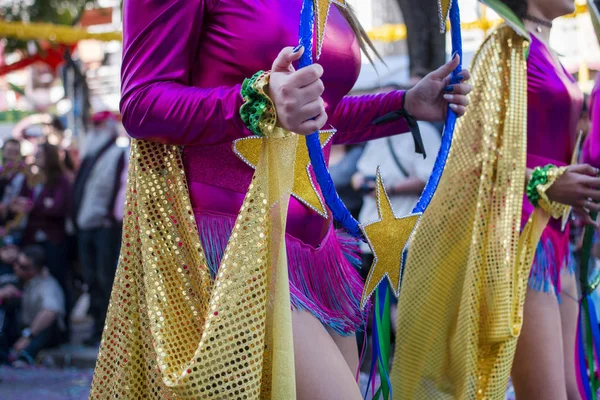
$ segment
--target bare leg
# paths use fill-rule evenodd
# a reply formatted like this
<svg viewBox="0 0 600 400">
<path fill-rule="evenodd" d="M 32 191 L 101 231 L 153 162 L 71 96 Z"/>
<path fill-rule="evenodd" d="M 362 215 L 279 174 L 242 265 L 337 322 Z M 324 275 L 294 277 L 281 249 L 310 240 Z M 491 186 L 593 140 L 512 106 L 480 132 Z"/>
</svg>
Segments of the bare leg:
<svg viewBox="0 0 600 400">
<path fill-rule="evenodd" d="M 361 400 L 360 392 L 353 373 L 349 367 L 343 355 L 330 335 L 320 322 L 312 315 L 305 311 L 293 311 L 292 316 L 294 343 L 294 350 L 297 400 L 329 400 L 334 399 Z"/>
<path fill-rule="evenodd" d="M 579 309 L 577 299 L 579 298 L 577 288 L 575 275 L 564 272 L 561 277 L 562 283 L 562 291 L 560 308 L 563 342 L 564 365 L 567 396 L 569 400 L 580 400 L 575 367 L 575 357 L 574 359 L 577 328 L 578 311 Z"/>
<path fill-rule="evenodd" d="M 342 336 L 333 331 L 329 329 L 328 330 L 329 333 L 339 350 L 343 356 L 350 370 L 355 375 L 359 368 L 359 356 L 357 342 L 355 335 L 347 336 Z"/>
<path fill-rule="evenodd" d="M 544 293 L 528 289 L 525 303 L 523 328 L 518 341 L 515 359 L 512 370 L 512 377 L 517 400 L 537 400 L 542 399 L 567 400 L 567 396 L 564 367 L 563 342 L 561 331 L 561 317 L 558 302 L 554 294 Z"/>
</svg>

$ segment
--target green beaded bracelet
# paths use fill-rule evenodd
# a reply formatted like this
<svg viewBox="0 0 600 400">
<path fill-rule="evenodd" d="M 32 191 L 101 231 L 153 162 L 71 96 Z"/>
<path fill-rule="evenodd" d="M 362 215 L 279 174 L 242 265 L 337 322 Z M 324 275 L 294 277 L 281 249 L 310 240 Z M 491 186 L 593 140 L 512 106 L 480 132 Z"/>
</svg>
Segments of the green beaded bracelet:
<svg viewBox="0 0 600 400">
<path fill-rule="evenodd" d="M 535 207 L 538 207 L 541 196 L 537 189 L 538 185 L 545 185 L 548 181 L 548 172 L 552 169 L 557 167 L 550 164 L 543 167 L 536 167 L 533 171 L 532 175 L 528 183 L 526 192 L 529 200 Z"/>
<path fill-rule="evenodd" d="M 243 98 L 244 103 L 240 109 L 240 115 L 242 120 L 248 129 L 255 135 L 260 136 L 264 136 L 263 132 L 261 128 L 261 123 L 264 117 L 269 117 L 272 113 L 272 103 L 262 90 L 263 85 L 257 85 L 259 81 L 267 79 L 268 72 L 263 71 L 259 71 L 250 78 L 244 80 L 241 90 L 241 94 Z"/>
</svg>

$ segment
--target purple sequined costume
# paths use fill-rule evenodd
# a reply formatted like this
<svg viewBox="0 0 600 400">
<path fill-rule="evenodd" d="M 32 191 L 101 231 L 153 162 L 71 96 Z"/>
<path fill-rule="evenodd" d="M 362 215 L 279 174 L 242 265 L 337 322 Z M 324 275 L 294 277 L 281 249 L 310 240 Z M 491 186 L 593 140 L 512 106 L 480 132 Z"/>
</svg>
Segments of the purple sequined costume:
<svg viewBox="0 0 600 400">
<path fill-rule="evenodd" d="M 253 172 L 232 150 L 233 140 L 251 135 L 242 122 L 238 112 L 242 102 L 240 86 L 244 79 L 261 70 L 269 70 L 281 48 L 296 45 L 302 0 L 253 0 L 244 2 L 236 0 L 146 1 L 143 7 L 126 11 L 122 81 L 122 111 L 124 125 L 133 138 L 184 145 L 184 161 L 192 203 L 202 243 L 213 271 L 217 268 Z M 291 199 L 288 215 L 287 243 L 292 303 L 294 307 L 310 311 L 326 325 L 341 334 L 351 334 L 360 328 L 366 317 L 359 307 L 363 283 L 352 261 L 356 259 L 356 243 L 335 232 L 330 218 L 326 220 L 295 199 Z M 352 97 L 346 96 L 356 81 L 360 68 L 360 49 L 351 28 L 336 7 L 332 6 L 320 61 L 324 68 L 325 100 L 330 125 L 338 130 L 324 151 L 328 157 L 331 144 L 353 143 L 409 131 L 404 121 L 381 126 L 372 125 L 373 119 L 400 108 L 402 92 L 398 91 L 379 95 Z M 141 2 L 126 2 L 125 7 L 139 6 Z"/>
<path fill-rule="evenodd" d="M 541 41 L 533 35 L 528 60 L 528 131 L 527 168 L 533 168 L 550 164 L 564 166 L 570 164 L 577 136 L 576 128 L 582 110 L 583 96 L 572 76 L 562 66 L 558 66 L 551 53 Z M 544 231 L 538 247 L 530 275 L 529 286 L 536 290 L 560 293 L 560 274 L 562 270 L 572 267 L 569 245 L 569 229 L 561 230 L 561 220 L 552 219 Z M 522 221 L 524 226 L 533 211 L 533 206 L 526 197 L 524 200 Z"/>
</svg>

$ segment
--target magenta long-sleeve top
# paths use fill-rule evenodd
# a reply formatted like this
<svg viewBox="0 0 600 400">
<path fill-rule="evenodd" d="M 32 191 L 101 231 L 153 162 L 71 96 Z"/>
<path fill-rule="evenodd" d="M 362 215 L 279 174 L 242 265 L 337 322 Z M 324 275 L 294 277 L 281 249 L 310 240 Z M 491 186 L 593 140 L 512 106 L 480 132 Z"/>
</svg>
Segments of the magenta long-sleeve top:
<svg viewBox="0 0 600 400">
<path fill-rule="evenodd" d="M 597 168 L 600 168 L 600 88 L 600 75 L 598 75 L 594 88 L 590 97 L 590 105 L 589 109 L 591 122 L 591 129 L 585 141 L 582 153 L 582 161 L 588 163 Z"/>
<path fill-rule="evenodd" d="M 550 164 L 564 166 L 570 164 L 577 138 L 577 126 L 583 106 L 583 95 L 573 77 L 560 65 L 555 61 L 553 56 L 544 44 L 532 34 L 532 39 L 528 61 L 528 126 L 527 149 L 527 168 L 533 168 Z M 533 211 L 533 205 L 525 198 L 523 210 L 523 223 L 527 220 Z M 550 224 L 555 227 L 560 227 L 560 221 L 554 221 Z"/>
<path fill-rule="evenodd" d="M 302 0 L 126 0 L 124 7 L 124 46 L 122 72 L 122 95 L 121 108 L 124 126 L 133 138 L 184 145 L 184 163 L 189 184 L 192 204 L 197 215 L 205 211 L 229 215 L 237 215 L 254 171 L 233 153 L 232 142 L 236 139 L 251 135 L 238 114 L 243 101 L 239 91 L 243 80 L 260 70 L 268 70 L 282 48 L 296 45 Z M 356 81 L 360 68 L 360 49 L 352 29 L 337 8 L 332 5 L 319 64 L 324 68 L 323 80 L 325 88 L 323 97 L 329 117 L 328 124 L 338 130 L 324 151 L 328 156 L 330 144 L 355 143 L 409 131 L 404 120 L 378 127 L 371 123 L 374 119 L 401 107 L 402 91 L 354 97 L 346 96 Z M 288 216 L 288 233 L 310 244 L 318 244 L 331 223 L 292 198 Z"/>
</svg>

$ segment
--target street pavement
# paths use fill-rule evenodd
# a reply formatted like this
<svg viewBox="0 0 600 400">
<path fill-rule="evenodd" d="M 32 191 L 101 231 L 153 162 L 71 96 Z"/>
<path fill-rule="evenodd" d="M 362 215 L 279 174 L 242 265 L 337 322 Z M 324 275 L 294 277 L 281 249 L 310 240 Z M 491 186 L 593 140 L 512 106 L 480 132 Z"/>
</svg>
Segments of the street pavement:
<svg viewBox="0 0 600 400">
<path fill-rule="evenodd" d="M 16 369 L 9 367 L 0 367 L 0 399 L 15 400 L 87 400 L 89 395 L 90 387 L 93 374 L 93 369 L 87 368 L 83 369 L 71 368 L 62 369 L 43 367 L 34 367 L 23 369 Z"/>
</svg>

